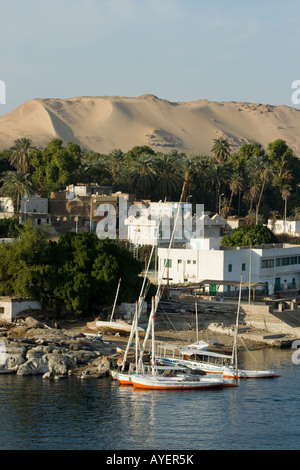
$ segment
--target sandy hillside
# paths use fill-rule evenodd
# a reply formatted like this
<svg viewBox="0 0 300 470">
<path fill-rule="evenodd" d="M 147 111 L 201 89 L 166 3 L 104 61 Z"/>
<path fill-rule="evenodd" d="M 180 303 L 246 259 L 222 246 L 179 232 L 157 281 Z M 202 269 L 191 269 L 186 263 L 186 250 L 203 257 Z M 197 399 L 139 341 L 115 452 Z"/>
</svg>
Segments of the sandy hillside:
<svg viewBox="0 0 300 470">
<path fill-rule="evenodd" d="M 44 147 L 52 138 L 59 137 L 65 142 L 72 141 L 79 144 L 84 150 L 93 150 L 98 152 L 107 153 L 116 148 L 126 151 L 137 145 L 149 145 L 155 150 L 167 153 L 174 148 L 185 153 L 198 152 L 210 155 L 213 139 L 223 136 L 227 138 L 236 150 L 243 142 L 257 141 L 266 147 L 268 143 L 280 138 L 284 139 L 300 158 L 300 111 L 286 106 L 273 106 L 262 104 L 227 102 L 218 103 L 205 100 L 190 102 L 170 102 L 151 95 L 144 95 L 136 98 L 116 97 L 81 97 L 69 99 L 34 99 L 23 104 L 0 118 L 0 150 L 10 147 L 15 139 L 22 137 L 30 137 L 37 146 Z"/>
</svg>

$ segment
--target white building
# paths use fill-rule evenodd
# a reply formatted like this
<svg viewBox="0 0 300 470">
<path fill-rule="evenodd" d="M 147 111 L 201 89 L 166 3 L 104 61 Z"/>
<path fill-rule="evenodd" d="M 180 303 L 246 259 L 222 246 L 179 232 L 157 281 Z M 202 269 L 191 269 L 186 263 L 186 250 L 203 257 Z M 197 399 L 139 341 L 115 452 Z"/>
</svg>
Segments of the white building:
<svg viewBox="0 0 300 470">
<path fill-rule="evenodd" d="M 168 248 L 158 248 L 158 274 L 159 280 L 163 275 L 163 283 L 175 284 L 180 283 L 198 283 L 204 280 L 234 282 L 239 282 L 242 272 L 243 282 L 260 283 L 266 284 L 270 295 L 281 289 L 294 288 L 299 288 L 300 282 L 300 246 L 288 244 L 265 245 L 249 247 L 220 247 L 218 239 L 210 240 L 205 239 L 201 240 L 195 240 L 190 244 L 191 248 L 180 249 L 176 248 L 171 249 L 167 260 Z"/>
<path fill-rule="evenodd" d="M 21 222 L 25 222 L 29 217 L 33 220 L 35 225 L 40 225 L 46 223 L 48 224 L 51 223 L 51 217 L 48 208 L 48 198 L 44 198 L 39 196 L 36 194 L 29 197 L 28 196 L 24 196 L 21 201 Z"/>
<path fill-rule="evenodd" d="M 127 240 L 134 245 L 138 246 L 158 244 L 158 238 L 160 243 L 168 243 L 170 239 L 173 228 L 174 220 L 178 210 L 178 203 L 172 202 L 163 202 L 155 202 L 135 203 L 130 206 L 128 210 L 128 216 L 125 221 L 125 225 L 127 226 Z M 182 220 L 189 218 L 192 220 L 192 205 L 189 203 L 183 203 L 178 225 L 178 230 L 175 239 L 182 241 Z"/>
<path fill-rule="evenodd" d="M 168 245 L 170 240 L 174 224 L 175 217 L 177 217 L 178 203 L 168 202 L 151 202 L 146 205 L 139 203 L 133 204 L 129 209 L 128 213 L 129 215 L 125 221 L 127 228 L 127 240 L 134 245 L 139 246 L 150 244 L 163 244 Z M 188 243 L 196 236 L 199 241 L 202 237 L 209 238 L 218 238 L 223 236 L 227 221 L 216 214 L 212 218 L 205 214 L 201 209 L 192 217 L 192 205 L 189 203 L 183 203 L 181 212 L 178 213 L 177 226 L 174 238 L 174 243 L 182 245 Z"/>
<path fill-rule="evenodd" d="M 300 237 L 300 220 L 287 220 L 281 219 L 274 221 L 270 219 L 268 221 L 268 227 L 275 235 L 286 234 L 291 236 Z"/>
<path fill-rule="evenodd" d="M 14 215 L 14 204 L 12 199 L 8 197 L 0 197 L 0 218 L 12 218 Z"/>
</svg>

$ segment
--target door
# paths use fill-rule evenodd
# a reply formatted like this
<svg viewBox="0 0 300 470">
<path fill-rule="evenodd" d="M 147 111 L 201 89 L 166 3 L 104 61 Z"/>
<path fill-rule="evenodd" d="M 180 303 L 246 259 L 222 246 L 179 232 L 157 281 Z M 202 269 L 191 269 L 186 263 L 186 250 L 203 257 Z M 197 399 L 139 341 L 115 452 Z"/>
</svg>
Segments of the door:
<svg viewBox="0 0 300 470">
<path fill-rule="evenodd" d="M 276 292 L 280 291 L 281 279 L 282 278 L 279 277 L 275 278 L 275 284 L 274 291 Z"/>
<path fill-rule="evenodd" d="M 213 285 L 210 285 L 210 296 L 214 296 L 215 297 L 217 293 L 217 287 L 214 283 Z"/>
</svg>

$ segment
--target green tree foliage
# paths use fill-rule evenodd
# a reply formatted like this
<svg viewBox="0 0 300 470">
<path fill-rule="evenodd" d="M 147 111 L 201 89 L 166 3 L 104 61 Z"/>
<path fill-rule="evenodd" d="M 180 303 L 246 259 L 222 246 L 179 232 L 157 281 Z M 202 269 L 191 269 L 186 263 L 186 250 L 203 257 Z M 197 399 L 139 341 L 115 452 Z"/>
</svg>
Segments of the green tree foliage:
<svg viewBox="0 0 300 470">
<path fill-rule="evenodd" d="M 232 231 L 231 235 L 227 235 L 222 238 L 221 246 L 248 246 L 251 244 L 259 245 L 263 244 L 267 244 L 278 243 L 277 238 L 268 227 L 261 225 L 244 225 L 237 228 Z"/>
<path fill-rule="evenodd" d="M 211 149 L 216 159 L 220 164 L 224 164 L 226 162 L 230 155 L 231 150 L 231 146 L 228 141 L 227 139 L 220 137 L 222 138 L 214 139 L 213 141 L 214 143 Z"/>
<path fill-rule="evenodd" d="M 123 279 L 119 294 L 119 299 L 124 301 L 133 302 L 138 299 L 139 288 L 141 279 L 139 275 L 142 269 L 141 263 L 133 258 L 132 254 L 116 242 L 108 239 L 100 241 L 94 233 L 77 233 L 69 232 L 59 238 L 58 243 L 50 242 L 48 256 L 48 262 L 51 267 L 49 275 L 49 284 L 57 302 L 62 302 L 71 310 L 77 313 L 90 313 L 93 304 L 111 304 L 114 298 L 119 278 Z"/>
<path fill-rule="evenodd" d="M 0 238 L 15 238 L 20 235 L 20 231 L 23 229 L 23 225 L 19 224 L 15 218 L 2 218 L 4 219 L 0 219 Z"/>
<path fill-rule="evenodd" d="M 26 173 L 29 171 L 30 165 L 30 157 L 32 150 L 35 150 L 32 140 L 24 137 L 14 140 L 14 146 L 12 146 L 10 150 L 11 150 L 10 163 L 19 171 Z"/>
<path fill-rule="evenodd" d="M 78 233 L 69 232 L 61 237 L 58 242 L 47 242 L 47 234 L 45 230 L 34 226 L 32 221 L 28 220 L 20 234 L 13 242 L 0 245 L 0 294 L 28 297 L 39 300 L 46 305 L 57 307 L 62 304 L 77 314 L 83 314 L 91 312 L 93 304 L 112 304 L 115 294 L 119 278 L 122 278 L 119 296 L 120 301 L 134 302 L 138 300 L 142 279 L 139 275 L 142 269 L 142 263 L 133 258 L 132 254 L 118 242 L 109 240 L 99 240 L 95 234 L 82 232 Z"/>
<path fill-rule="evenodd" d="M 73 143 L 69 143 L 64 147 L 61 139 L 53 139 L 42 152 L 39 152 L 34 155 L 31 160 L 31 164 L 34 169 L 34 179 L 39 188 L 39 190 L 43 195 L 48 196 L 51 191 L 57 191 L 65 188 L 69 184 L 73 183 L 76 178 L 77 180 L 77 172 L 81 164 L 81 160 L 83 155 L 82 151 L 79 145 Z"/>
<path fill-rule="evenodd" d="M 0 182 L 6 191 L 4 195 L 13 197 L 17 202 L 25 191 L 11 181 L 22 174 L 26 176 L 28 185 L 42 196 L 49 196 L 51 191 L 64 190 L 68 184 L 85 183 L 95 183 L 105 186 L 113 186 L 113 190 L 134 193 L 137 199 L 166 200 L 177 201 L 180 196 L 184 178 L 188 172 L 188 183 L 187 194 L 192 196 L 191 202 L 204 204 L 206 211 L 217 212 L 226 200 L 226 214 L 242 216 L 255 212 L 256 225 L 263 218 L 264 222 L 272 210 L 279 210 L 282 214 L 291 215 L 294 207 L 300 206 L 300 161 L 284 141 L 280 139 L 270 142 L 266 150 L 257 142 L 243 143 L 235 153 L 231 153 L 231 146 L 226 138 L 214 139 L 212 149 L 214 157 L 198 154 L 187 154 L 172 149 L 168 154 L 156 152 L 148 146 L 136 146 L 124 153 L 121 149 L 114 149 L 107 155 L 91 151 L 84 152 L 77 144 L 71 143 L 64 144 L 60 139 L 54 139 L 43 149 L 36 149 L 30 139 L 16 139 L 14 148 L 0 152 Z M 20 155 L 19 169 L 24 160 L 30 173 L 21 172 L 10 164 L 16 164 Z"/>
<path fill-rule="evenodd" d="M 0 192 L 2 196 L 11 198 L 15 201 L 15 205 L 17 212 L 19 212 L 20 206 L 20 202 L 23 196 L 27 195 L 29 196 L 33 194 L 34 190 L 31 175 L 28 173 L 24 173 L 20 171 L 8 171 L 3 173 L 0 179 L 2 186 Z"/>
<path fill-rule="evenodd" d="M 48 299 L 50 295 L 48 288 L 47 275 L 49 267 L 46 262 L 46 252 L 48 244 L 46 239 L 47 235 L 43 228 L 36 229 L 31 220 L 26 222 L 24 229 L 20 232 L 20 236 L 15 238 L 13 242 L 0 245 L 0 289 L 1 295 L 10 295 L 34 298 L 44 301 Z"/>
</svg>

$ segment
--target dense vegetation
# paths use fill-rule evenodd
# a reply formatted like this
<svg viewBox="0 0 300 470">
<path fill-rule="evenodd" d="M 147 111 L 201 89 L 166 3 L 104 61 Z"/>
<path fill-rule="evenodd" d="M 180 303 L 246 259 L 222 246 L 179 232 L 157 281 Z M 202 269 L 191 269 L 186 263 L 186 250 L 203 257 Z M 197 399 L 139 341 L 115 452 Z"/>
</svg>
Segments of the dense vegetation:
<svg viewBox="0 0 300 470">
<path fill-rule="evenodd" d="M 13 242 L 0 245 L 0 291 L 1 295 L 23 296 L 39 300 L 45 305 L 57 308 L 64 304 L 69 310 L 79 314 L 91 313 L 94 305 L 105 304 L 112 305 L 120 276 L 126 282 L 121 282 L 119 297 L 119 301 L 135 302 L 140 292 L 142 279 L 139 275 L 142 269 L 142 264 L 133 258 L 131 253 L 118 242 L 109 240 L 99 240 L 95 234 L 82 232 L 78 233 L 69 232 L 59 238 L 58 242 L 48 242 L 46 229 L 34 227 L 33 222 L 28 220 L 20 234 Z"/>
<path fill-rule="evenodd" d="M 277 238 L 268 227 L 261 225 L 244 225 L 232 230 L 231 235 L 227 235 L 222 238 L 221 246 L 245 246 L 267 244 L 278 243 Z"/>
<path fill-rule="evenodd" d="M 223 138 L 215 139 L 212 145 L 213 158 L 202 154 L 188 154 L 172 151 L 166 154 L 156 152 L 148 146 L 137 146 L 125 153 L 119 149 L 115 149 L 106 155 L 90 151 L 84 152 L 77 144 L 71 143 L 64 144 L 60 139 L 54 139 L 43 149 L 37 149 L 29 138 L 16 139 L 13 148 L 0 152 L 0 179 L 2 195 L 14 197 L 18 211 L 20 198 L 25 194 L 36 192 L 44 196 L 49 196 L 50 192 L 63 189 L 70 183 L 94 183 L 113 186 L 114 190 L 135 193 L 137 199 L 165 200 L 178 200 L 185 175 L 189 176 L 188 194 L 192 196 L 193 203 L 203 203 L 206 211 L 221 212 L 221 216 L 236 215 L 246 217 L 249 224 L 258 224 L 270 217 L 281 216 L 292 216 L 298 218 L 300 214 L 300 196 L 298 192 L 300 181 L 300 161 L 284 141 L 280 139 L 270 143 L 265 151 L 259 143 L 243 143 L 237 152 L 232 152 L 228 140 Z"/>
<path fill-rule="evenodd" d="M 184 179 L 188 174 L 188 194 L 194 204 L 202 203 L 207 211 L 218 212 L 220 207 L 222 216 L 234 215 L 245 216 L 248 225 L 233 231 L 231 236 L 224 237 L 223 245 L 230 246 L 277 242 L 275 236 L 260 223 L 269 217 L 286 216 L 300 217 L 300 196 L 297 191 L 300 186 L 300 161 L 283 140 L 276 140 L 268 145 L 266 152 L 259 143 L 242 144 L 237 153 L 233 153 L 227 139 L 215 139 L 212 146 L 213 157 L 200 154 L 186 154 L 175 151 L 165 154 L 157 152 L 146 146 L 137 146 L 126 152 L 116 149 L 105 155 L 93 152 L 84 152 L 78 145 L 71 143 L 64 145 L 60 139 L 54 139 L 43 149 L 37 149 L 29 138 L 16 139 L 12 148 L 0 152 L 0 195 L 14 198 L 17 214 L 20 208 L 20 199 L 35 192 L 43 196 L 49 196 L 50 192 L 65 189 L 66 185 L 80 183 L 95 183 L 113 186 L 114 190 L 135 193 L 137 198 L 145 198 L 153 200 L 179 200 Z M 35 229 L 30 219 L 22 229 L 15 220 L 7 220 L 0 223 L 1 236 L 15 237 L 13 243 L 0 245 L 0 294 L 30 297 L 40 300 L 43 304 L 58 308 L 62 305 L 79 314 L 90 312 L 94 304 L 112 303 L 119 277 L 127 280 L 121 286 L 119 299 L 129 302 L 137 301 L 142 279 L 139 275 L 144 264 L 133 258 L 132 254 L 117 241 L 99 240 L 94 233 L 68 233 L 60 237 L 58 242 L 48 241 L 45 229 Z M 142 252 L 147 255 L 148 247 Z"/>
</svg>

